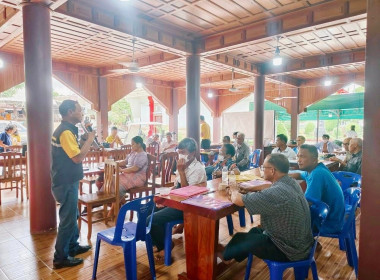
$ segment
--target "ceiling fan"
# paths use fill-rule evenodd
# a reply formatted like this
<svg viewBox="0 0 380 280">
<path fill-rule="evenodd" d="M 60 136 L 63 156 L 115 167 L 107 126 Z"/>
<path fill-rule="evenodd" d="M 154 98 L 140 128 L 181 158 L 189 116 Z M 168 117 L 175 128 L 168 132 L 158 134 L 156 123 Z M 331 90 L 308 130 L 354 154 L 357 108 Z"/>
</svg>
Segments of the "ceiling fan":
<svg viewBox="0 0 380 280">
<path fill-rule="evenodd" d="M 279 89 L 279 96 L 273 99 L 275 101 L 279 101 L 285 99 L 290 99 L 299 98 L 296 96 L 282 96 L 281 98 L 281 84 L 280 82 Z"/>
<path fill-rule="evenodd" d="M 231 92 L 239 92 L 240 90 L 240 89 L 235 87 L 234 82 L 234 68 L 232 68 L 232 84 L 230 88 L 228 90 Z"/>
<path fill-rule="evenodd" d="M 110 72 L 117 73 L 136 73 L 140 71 L 140 68 L 138 63 L 136 59 L 135 58 L 135 44 L 136 40 L 134 37 L 132 40 L 133 47 L 132 54 L 132 61 L 130 62 L 121 62 L 117 63 L 119 64 L 125 67 L 126 68 L 116 69 L 110 70 Z"/>
</svg>

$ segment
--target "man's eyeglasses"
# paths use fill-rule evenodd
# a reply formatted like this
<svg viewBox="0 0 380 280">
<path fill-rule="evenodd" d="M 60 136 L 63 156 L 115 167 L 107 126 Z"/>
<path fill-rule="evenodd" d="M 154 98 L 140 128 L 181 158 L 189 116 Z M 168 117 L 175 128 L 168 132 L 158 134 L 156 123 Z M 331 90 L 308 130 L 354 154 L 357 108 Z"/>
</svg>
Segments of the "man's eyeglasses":
<svg viewBox="0 0 380 280">
<path fill-rule="evenodd" d="M 344 146 L 345 144 L 345 146 L 350 144 L 348 143 L 343 143 Z"/>
</svg>

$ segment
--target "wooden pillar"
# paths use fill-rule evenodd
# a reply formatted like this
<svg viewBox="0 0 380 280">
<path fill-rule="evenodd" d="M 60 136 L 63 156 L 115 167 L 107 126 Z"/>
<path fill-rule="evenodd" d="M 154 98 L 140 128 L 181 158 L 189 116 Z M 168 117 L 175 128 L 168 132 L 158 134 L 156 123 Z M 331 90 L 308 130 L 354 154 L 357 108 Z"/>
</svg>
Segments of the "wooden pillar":
<svg viewBox="0 0 380 280">
<path fill-rule="evenodd" d="M 186 96 L 187 100 L 186 107 L 187 105 L 186 111 L 187 121 L 186 125 L 187 133 L 187 137 L 193 138 L 197 143 L 199 149 L 200 143 L 200 55 L 193 54 L 188 56 L 186 60 Z"/>
<path fill-rule="evenodd" d="M 379 237 L 380 227 L 380 221 L 379 217 L 380 209 L 380 189 L 378 185 L 378 175 L 380 163 L 380 147 L 379 143 L 380 135 L 380 127 L 378 122 L 380 118 L 380 96 L 378 91 L 380 87 L 380 71 L 379 67 L 380 55 L 380 19 L 379 15 L 380 7 L 380 1 L 376 0 L 367 0 L 367 29 L 366 52 L 365 79 L 365 84 L 366 90 L 364 98 L 364 138 L 362 168 L 362 191 L 361 204 L 359 257 L 359 279 L 380 279 L 380 269 L 379 260 L 377 257 L 380 250 L 380 241 Z"/>
<path fill-rule="evenodd" d="M 255 149 L 262 149 L 263 151 L 263 140 L 264 132 L 263 134 L 264 126 L 264 112 L 265 90 L 265 78 L 264 74 L 259 76 L 255 77 L 254 98 L 254 110 L 255 118 L 254 129 L 255 133 L 254 140 L 254 145 Z"/>
<path fill-rule="evenodd" d="M 291 99 L 291 139 L 296 139 L 297 137 L 299 121 L 298 106 L 299 108 L 299 88 L 297 88 L 292 90 L 292 96 L 297 98 L 295 98 Z"/>
<path fill-rule="evenodd" d="M 172 94 L 171 92 L 172 100 L 172 113 L 173 114 L 169 115 L 169 131 L 171 132 L 175 132 L 178 136 L 178 116 L 179 112 L 178 103 L 178 89 L 172 89 Z"/>
<path fill-rule="evenodd" d="M 98 78 L 99 88 L 99 106 L 100 112 L 97 113 L 97 130 L 98 140 L 100 143 L 104 142 L 106 138 L 108 135 L 108 101 L 107 82 L 107 78 L 105 77 L 100 77 Z"/>
<path fill-rule="evenodd" d="M 213 119 L 213 143 L 220 143 L 222 141 L 221 137 L 221 117 L 219 116 L 214 116 Z"/>
<path fill-rule="evenodd" d="M 42 2 L 36 3 L 32 2 L 26 4 L 22 7 L 23 21 L 24 59 L 26 94 L 27 123 L 28 135 L 28 180 L 30 192 L 30 229 L 31 233 L 40 233 L 55 229 L 57 225 L 56 216 L 56 204 L 51 191 L 51 181 L 50 177 L 51 159 L 51 140 L 53 129 L 53 122 L 52 73 L 51 44 L 50 17 L 50 10 L 46 3 Z"/>
</svg>

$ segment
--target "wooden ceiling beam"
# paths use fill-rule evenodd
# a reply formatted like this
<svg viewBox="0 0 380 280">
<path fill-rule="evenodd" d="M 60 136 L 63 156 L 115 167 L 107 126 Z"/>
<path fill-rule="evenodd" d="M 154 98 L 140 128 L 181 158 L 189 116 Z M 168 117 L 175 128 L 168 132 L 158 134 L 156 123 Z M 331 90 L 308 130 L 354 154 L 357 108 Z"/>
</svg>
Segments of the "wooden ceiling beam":
<svg viewBox="0 0 380 280">
<path fill-rule="evenodd" d="M 222 64 L 228 66 L 237 70 L 244 74 L 245 73 L 251 75 L 253 75 L 252 74 L 256 76 L 260 74 L 260 72 L 258 66 L 245 60 L 236 58 L 231 55 L 225 54 L 215 54 L 217 55 L 212 55 L 205 58 Z"/>
<path fill-rule="evenodd" d="M 364 85 L 365 74 L 364 72 L 361 72 L 357 73 L 351 73 L 347 74 L 330 76 L 330 78 L 332 81 L 332 85 L 336 85 L 339 84 L 343 87 L 353 83 Z M 324 87 L 323 83 L 325 79 L 325 77 L 320 77 L 322 78 L 312 79 L 307 79 L 302 81 L 299 87 L 301 88 L 310 87 L 320 87 L 318 86 Z"/>
<path fill-rule="evenodd" d="M 343 20 L 366 13 L 366 0 L 337 0 L 302 9 L 276 17 L 256 22 L 256 23 L 229 31 L 206 37 L 199 41 L 197 48 L 198 52 L 204 55 L 211 55 L 239 48 L 258 40 L 283 34 L 294 31 L 300 32 L 308 28 L 320 26 L 324 24 L 336 21 Z"/>
<path fill-rule="evenodd" d="M 282 66 L 273 66 L 271 62 L 266 63 L 262 65 L 263 74 L 267 75 L 290 74 L 294 72 L 331 66 L 346 64 L 361 62 L 365 62 L 365 48 L 360 49 L 340 52 L 314 56 L 298 59 L 284 60 Z"/>
<path fill-rule="evenodd" d="M 201 77 L 200 82 L 200 86 L 204 85 L 206 86 L 211 85 L 211 87 L 213 83 L 216 83 L 226 81 L 230 81 L 232 80 L 232 76 L 231 72 L 225 72 L 215 75 L 209 76 L 205 76 Z M 178 88 L 185 87 L 186 85 L 186 81 L 181 80 L 179 81 L 173 81 L 173 86 L 174 88 Z M 249 76 L 242 74 L 238 73 L 234 73 L 234 80 L 245 79 L 249 77 Z"/>
<path fill-rule="evenodd" d="M 7 6 L 3 6 L 3 10 L 0 14 L 0 38 L 4 38 L 0 40 L 0 48 L 7 44 L 9 42 L 13 39 L 19 36 L 22 32 L 22 14 L 20 10 Z"/>
<path fill-rule="evenodd" d="M 154 47 L 169 52 L 180 55 L 185 55 L 194 52 L 194 43 L 177 35 L 173 35 L 169 30 L 163 30 L 156 27 L 158 26 L 152 26 L 132 15 L 126 16 L 102 9 L 91 2 L 82 3 L 74 0 L 69 0 L 68 2 L 58 8 L 56 11 L 63 15 L 81 20 L 84 24 L 88 25 L 90 23 L 113 31 L 121 33 L 121 35 L 127 35 L 138 38 L 145 41 Z"/>
<path fill-rule="evenodd" d="M 178 56 L 173 54 L 164 52 L 159 52 L 161 53 L 158 53 L 142 57 L 136 59 L 136 61 L 139 65 L 140 70 L 143 70 L 151 66 L 159 66 L 159 64 L 163 64 L 169 61 L 173 61 L 174 60 L 182 58 Z M 108 77 L 121 76 L 127 74 L 128 74 L 128 72 L 124 73 L 114 73 L 110 72 L 111 70 L 120 69 L 128 69 L 119 64 L 115 64 L 110 66 L 102 67 L 99 70 L 99 75 L 102 76 Z"/>
<path fill-rule="evenodd" d="M 289 86 L 298 87 L 302 82 L 302 80 L 294 78 L 290 76 L 282 75 L 284 76 L 278 76 L 266 77 L 266 80 L 273 83 L 277 84 L 281 83 L 282 84 L 291 85 Z"/>
</svg>

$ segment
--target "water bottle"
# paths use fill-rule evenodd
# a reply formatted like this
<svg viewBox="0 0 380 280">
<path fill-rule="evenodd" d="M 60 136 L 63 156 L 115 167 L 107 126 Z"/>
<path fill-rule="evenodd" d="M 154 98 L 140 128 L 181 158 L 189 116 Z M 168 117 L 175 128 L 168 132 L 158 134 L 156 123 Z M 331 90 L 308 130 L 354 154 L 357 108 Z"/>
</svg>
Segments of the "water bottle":
<svg viewBox="0 0 380 280">
<path fill-rule="evenodd" d="M 236 176 L 234 172 L 235 171 L 231 171 L 228 180 L 229 178 L 229 185 L 232 189 L 233 188 L 236 186 Z"/>
<path fill-rule="evenodd" d="M 227 185 L 228 185 L 228 167 L 226 166 L 224 166 L 222 170 L 222 183 L 223 183 Z"/>
</svg>

